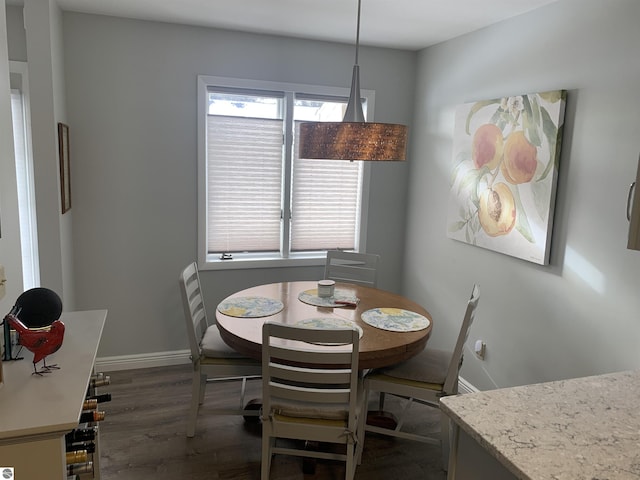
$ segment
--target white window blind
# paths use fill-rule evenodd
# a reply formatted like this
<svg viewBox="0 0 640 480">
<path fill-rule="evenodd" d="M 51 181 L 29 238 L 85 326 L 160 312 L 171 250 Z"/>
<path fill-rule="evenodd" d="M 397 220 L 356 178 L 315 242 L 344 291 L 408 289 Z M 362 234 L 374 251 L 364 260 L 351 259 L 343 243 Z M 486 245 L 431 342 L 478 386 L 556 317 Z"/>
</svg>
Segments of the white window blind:
<svg viewBox="0 0 640 480">
<path fill-rule="evenodd" d="M 357 227 L 359 220 L 361 190 L 360 173 L 362 162 L 322 160 L 300 160 L 295 154 L 293 169 L 291 234 L 291 251 L 307 251 L 333 249 L 354 249 L 357 243 Z"/>
<path fill-rule="evenodd" d="M 283 124 L 282 120 L 219 116 L 209 115 L 207 119 L 208 171 L 208 247 L 209 253 L 280 251 L 280 240 L 282 173 L 282 152 Z"/>
<path fill-rule="evenodd" d="M 25 106 L 25 97 L 20 89 L 11 89 L 12 122 L 13 120 L 14 146 L 19 216 L 20 239 L 22 256 L 23 284 L 25 290 L 39 286 L 40 282 L 38 245 L 37 244 L 37 229 L 35 205 L 35 196 L 32 159 L 29 144 L 29 128 Z"/>
</svg>

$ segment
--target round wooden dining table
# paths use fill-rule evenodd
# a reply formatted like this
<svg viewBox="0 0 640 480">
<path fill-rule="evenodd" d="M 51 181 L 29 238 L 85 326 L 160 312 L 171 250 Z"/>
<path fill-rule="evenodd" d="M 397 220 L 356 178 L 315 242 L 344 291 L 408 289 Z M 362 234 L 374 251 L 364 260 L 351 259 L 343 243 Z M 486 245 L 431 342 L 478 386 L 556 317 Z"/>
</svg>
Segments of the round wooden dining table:
<svg viewBox="0 0 640 480">
<path fill-rule="evenodd" d="M 231 294 L 225 301 L 238 297 L 262 297 L 281 301 L 285 308 L 273 315 L 245 318 L 223 314 L 216 308 L 216 317 L 221 336 L 228 345 L 243 355 L 260 360 L 262 343 L 262 326 L 266 320 L 290 324 L 295 324 L 303 320 L 320 318 L 339 319 L 351 321 L 363 330 L 359 345 L 359 366 L 361 370 L 384 367 L 401 362 L 417 354 L 423 350 L 430 335 L 433 324 L 429 312 L 418 304 L 400 295 L 375 288 L 345 283 L 335 283 L 336 292 L 354 296 L 359 300 L 356 307 L 328 307 L 314 306 L 299 299 L 299 294 L 317 288 L 317 282 L 307 281 L 273 283 L 253 287 Z M 361 319 L 362 312 L 378 308 L 392 308 L 406 310 L 421 315 L 430 321 L 428 327 L 413 331 L 390 331 L 370 325 Z M 327 348 L 317 344 L 309 348 Z"/>
</svg>

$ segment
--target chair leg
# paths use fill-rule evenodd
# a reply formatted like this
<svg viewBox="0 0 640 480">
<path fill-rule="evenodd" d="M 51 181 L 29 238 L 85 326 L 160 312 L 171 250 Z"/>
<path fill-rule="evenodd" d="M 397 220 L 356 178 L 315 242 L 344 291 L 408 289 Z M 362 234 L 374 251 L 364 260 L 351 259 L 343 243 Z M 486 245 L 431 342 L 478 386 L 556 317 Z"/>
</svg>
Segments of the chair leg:
<svg viewBox="0 0 640 480">
<path fill-rule="evenodd" d="M 346 459 L 345 476 L 345 480 L 351 480 L 354 478 L 356 465 L 355 458 L 355 449 L 353 443 L 348 443 L 346 450 Z"/>
<path fill-rule="evenodd" d="M 384 392 L 380 392 L 379 397 L 379 406 L 378 410 L 383 411 L 384 409 L 385 394 Z"/>
<path fill-rule="evenodd" d="M 358 422 L 360 424 L 358 427 L 359 432 L 358 433 L 356 446 L 355 451 L 355 456 L 356 464 L 360 466 L 362 459 L 362 455 L 364 447 L 365 435 L 365 428 L 364 424 L 366 423 L 366 412 L 362 415 L 363 419 L 359 419 Z"/>
<path fill-rule="evenodd" d="M 270 468 L 272 456 L 272 448 L 275 443 L 275 438 L 269 436 L 263 432 L 262 445 L 262 451 L 261 474 L 261 480 L 268 480 L 270 475 Z"/>
<path fill-rule="evenodd" d="M 369 394 L 370 392 L 368 384 L 365 379 L 365 384 L 363 390 L 363 395 L 359 418 L 358 418 L 356 446 L 356 463 L 357 465 L 361 464 L 363 449 L 364 449 L 365 435 L 365 428 L 367 419 L 369 399 Z"/>
<path fill-rule="evenodd" d="M 198 414 L 199 406 L 202 402 L 204 397 L 204 388 L 202 382 L 202 376 L 197 368 L 193 373 L 192 382 L 192 396 L 187 423 L 187 437 L 194 437 L 195 433 L 196 422 Z M 205 380 L 206 382 L 206 375 Z"/>
<path fill-rule="evenodd" d="M 451 444 L 451 435 L 450 437 L 451 422 L 448 416 L 441 411 L 440 410 L 441 420 L 440 418 L 441 424 L 440 428 L 441 430 L 441 444 L 443 467 L 444 470 L 447 471 L 449 464 L 449 460 Z"/>
<path fill-rule="evenodd" d="M 206 391 L 207 377 L 206 375 L 202 375 L 200 376 L 199 399 L 199 405 L 203 404 L 204 400 L 205 392 Z"/>
</svg>

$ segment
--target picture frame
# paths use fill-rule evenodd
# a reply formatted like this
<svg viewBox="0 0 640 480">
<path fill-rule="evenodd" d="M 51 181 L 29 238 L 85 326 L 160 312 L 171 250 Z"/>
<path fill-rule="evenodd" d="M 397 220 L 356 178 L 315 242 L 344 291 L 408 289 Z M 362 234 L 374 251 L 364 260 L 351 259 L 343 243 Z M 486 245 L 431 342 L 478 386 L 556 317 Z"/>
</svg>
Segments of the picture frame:
<svg viewBox="0 0 640 480">
<path fill-rule="evenodd" d="M 70 163 L 69 142 L 69 126 L 63 123 L 58 123 L 58 135 L 59 153 L 60 175 L 61 199 L 61 204 L 62 214 L 66 213 L 71 207 Z"/>
</svg>

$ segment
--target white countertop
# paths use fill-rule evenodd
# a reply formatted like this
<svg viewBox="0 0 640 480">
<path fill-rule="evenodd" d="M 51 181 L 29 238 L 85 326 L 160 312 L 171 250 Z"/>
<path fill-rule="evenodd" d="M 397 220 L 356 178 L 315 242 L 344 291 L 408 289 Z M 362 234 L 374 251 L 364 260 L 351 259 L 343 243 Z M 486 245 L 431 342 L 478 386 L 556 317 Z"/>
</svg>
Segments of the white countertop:
<svg viewBox="0 0 640 480">
<path fill-rule="evenodd" d="M 623 372 L 446 397 L 441 400 L 442 410 L 470 436 L 475 440 L 520 480 L 627 480 L 640 478 L 640 371 Z"/>
<path fill-rule="evenodd" d="M 23 347 L 20 354 L 24 360 L 3 362 L 4 384 L 0 389 L 0 445 L 29 437 L 55 436 L 71 430 L 77 426 L 95 360 L 97 350 L 107 313 L 106 309 L 92 311 L 64 312 L 60 319 L 65 325 L 65 334 L 61 348 L 53 354 L 47 357 L 47 364 L 56 364 L 61 368 L 41 376 L 33 375 L 33 353 Z M 12 353 L 17 353 L 18 346 Z"/>
</svg>

